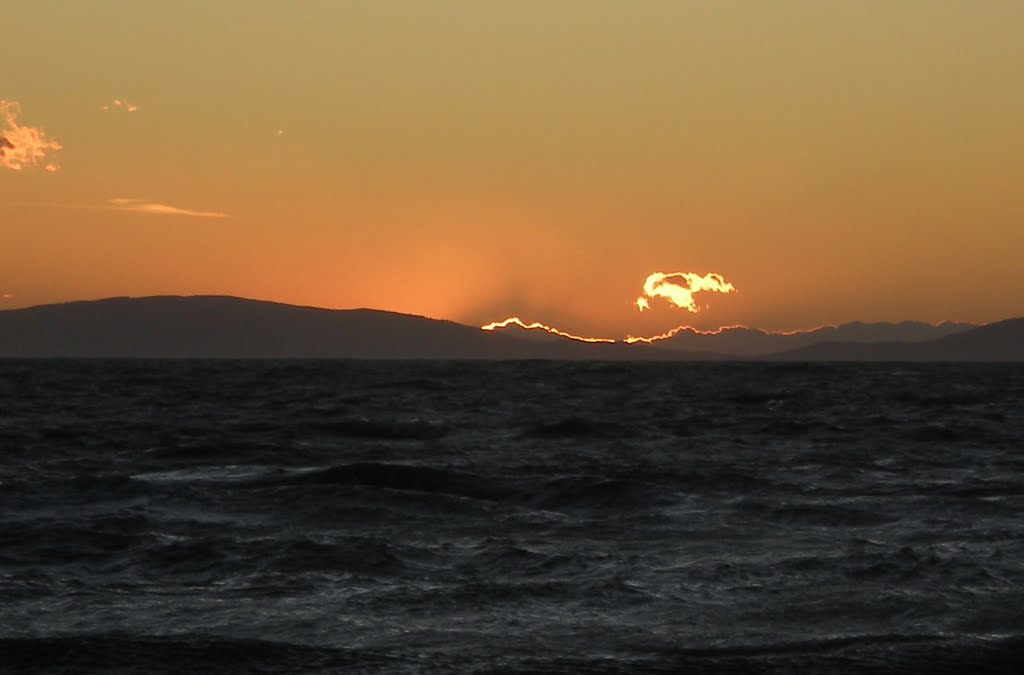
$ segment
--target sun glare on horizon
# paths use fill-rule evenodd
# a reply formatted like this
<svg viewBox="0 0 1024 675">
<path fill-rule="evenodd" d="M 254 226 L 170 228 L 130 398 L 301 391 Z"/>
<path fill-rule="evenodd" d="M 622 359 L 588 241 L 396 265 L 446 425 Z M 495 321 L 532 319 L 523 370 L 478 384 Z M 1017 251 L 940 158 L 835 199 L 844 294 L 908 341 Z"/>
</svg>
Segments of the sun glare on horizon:
<svg viewBox="0 0 1024 675">
<path fill-rule="evenodd" d="M 656 272 L 649 274 L 643 285 L 643 292 L 634 303 L 641 313 L 650 309 L 649 299 L 663 298 L 672 306 L 694 314 L 701 312 L 701 308 L 695 303 L 694 294 L 707 291 L 727 294 L 736 292 L 735 286 L 718 273 L 709 273 L 702 276 L 691 272 L 675 272 L 669 273 Z M 577 335 L 537 321 L 528 323 L 514 316 L 503 320 L 491 322 L 481 326 L 481 330 L 490 331 L 514 325 L 524 330 L 538 330 L 576 341 L 595 343 L 615 343 L 620 341 L 628 344 L 641 343 L 651 343 L 670 338 L 684 330 L 693 328 L 687 325 L 680 325 L 663 333 L 648 337 L 636 337 L 628 335 L 620 339 Z"/>
</svg>

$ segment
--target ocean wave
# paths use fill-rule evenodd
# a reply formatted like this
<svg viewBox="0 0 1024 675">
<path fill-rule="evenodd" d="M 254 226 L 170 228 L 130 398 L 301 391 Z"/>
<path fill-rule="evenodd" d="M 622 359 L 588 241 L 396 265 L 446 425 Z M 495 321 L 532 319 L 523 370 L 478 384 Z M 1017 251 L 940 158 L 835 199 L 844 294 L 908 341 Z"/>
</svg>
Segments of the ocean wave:
<svg viewBox="0 0 1024 675">
<path fill-rule="evenodd" d="M 0 672 L 623 672 L 855 672 L 928 671 L 1015 672 L 1024 652 L 1018 630 L 1024 555 L 1023 369 L 1019 368 L 846 365 L 485 363 L 41 362 L 0 367 L 12 390 L 0 408 Z"/>
<path fill-rule="evenodd" d="M 301 473 L 294 473 L 287 477 L 267 481 L 266 483 L 281 487 L 314 486 L 360 486 L 402 491 L 443 494 L 478 499 L 493 499 L 515 493 L 515 489 L 504 481 L 451 469 L 426 466 L 368 462 L 358 462 L 333 466 Z"/>
</svg>

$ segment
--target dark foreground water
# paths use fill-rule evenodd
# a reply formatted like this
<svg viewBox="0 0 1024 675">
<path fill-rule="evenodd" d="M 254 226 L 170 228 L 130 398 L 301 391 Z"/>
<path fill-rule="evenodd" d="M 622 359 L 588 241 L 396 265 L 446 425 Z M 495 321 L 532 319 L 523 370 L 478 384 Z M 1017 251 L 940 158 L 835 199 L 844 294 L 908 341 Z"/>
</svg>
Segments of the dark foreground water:
<svg viewBox="0 0 1024 675">
<path fill-rule="evenodd" d="M 62 672 L 520 672 L 690 671 L 701 672 L 1018 672 L 1024 650 L 1024 366 L 485 363 L 0 361 L 0 670 Z"/>
</svg>

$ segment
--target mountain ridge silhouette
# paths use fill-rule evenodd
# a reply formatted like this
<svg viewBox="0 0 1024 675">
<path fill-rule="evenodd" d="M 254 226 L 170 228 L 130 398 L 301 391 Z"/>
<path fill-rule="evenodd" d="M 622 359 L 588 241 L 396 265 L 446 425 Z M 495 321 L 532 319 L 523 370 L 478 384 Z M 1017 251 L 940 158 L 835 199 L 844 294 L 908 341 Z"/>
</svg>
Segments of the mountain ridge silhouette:
<svg viewBox="0 0 1024 675">
<path fill-rule="evenodd" d="M 600 360 L 945 360 L 1024 360 L 1024 319 L 1013 319 L 977 327 L 951 323 L 932 326 L 915 322 L 868 324 L 857 322 L 790 334 L 778 334 L 746 328 L 724 329 L 715 335 L 691 331 L 686 340 L 670 339 L 652 344 L 588 344 L 566 339 L 536 340 L 432 318 L 368 308 L 337 310 L 218 295 L 121 297 L 0 310 L 0 357 L 31 358 L 53 357 L 118 358 L 344 358 L 367 359 L 577 359 Z M 898 341 L 879 339 L 908 326 L 911 337 Z M 749 338 L 756 347 L 740 352 L 729 339 Z"/>
<path fill-rule="evenodd" d="M 370 359 L 619 359 L 627 357 L 627 345 L 593 345 L 604 348 L 583 353 L 578 350 L 579 344 L 570 342 L 540 343 L 487 332 L 451 321 L 373 309 L 328 309 L 225 296 L 151 296 L 138 298 L 122 297 L 63 303 L 0 311 L 0 357 L 167 358 L 345 358 Z M 655 353 L 647 355 L 635 354 L 643 358 L 669 358 Z"/>
</svg>

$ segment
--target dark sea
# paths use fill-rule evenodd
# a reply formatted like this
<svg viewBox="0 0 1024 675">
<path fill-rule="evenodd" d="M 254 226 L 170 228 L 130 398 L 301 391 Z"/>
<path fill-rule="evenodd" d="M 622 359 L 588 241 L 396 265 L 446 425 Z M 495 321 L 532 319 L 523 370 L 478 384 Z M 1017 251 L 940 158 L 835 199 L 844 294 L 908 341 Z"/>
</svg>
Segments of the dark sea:
<svg viewBox="0 0 1024 675">
<path fill-rule="evenodd" d="M 813 365 L 666 363 L 0 360 L 0 672 L 88 673 L 409 672 L 1021 672 L 1024 648 L 1024 365 L 854 364 Z"/>
</svg>

